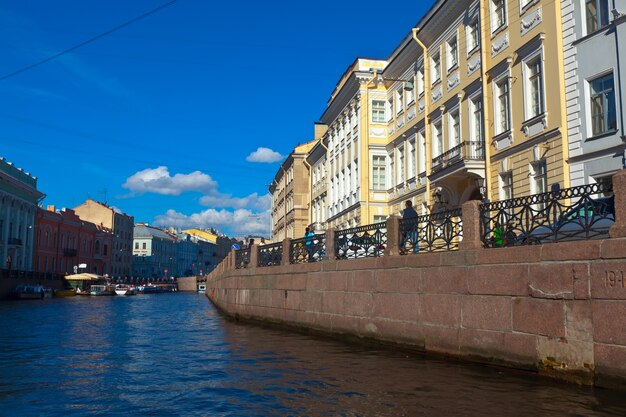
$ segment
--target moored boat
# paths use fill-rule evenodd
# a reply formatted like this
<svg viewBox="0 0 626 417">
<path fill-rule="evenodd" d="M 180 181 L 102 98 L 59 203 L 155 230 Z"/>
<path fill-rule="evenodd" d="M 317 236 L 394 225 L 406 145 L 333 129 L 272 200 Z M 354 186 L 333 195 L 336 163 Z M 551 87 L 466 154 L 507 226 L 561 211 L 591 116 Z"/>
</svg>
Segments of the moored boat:
<svg viewBox="0 0 626 417">
<path fill-rule="evenodd" d="M 15 297 L 19 299 L 43 299 L 46 295 L 46 290 L 43 286 L 39 285 L 30 285 L 27 284 L 23 285 L 19 285 L 15 288 L 14 293 Z"/>
<path fill-rule="evenodd" d="M 115 289 L 115 293 L 118 295 L 128 295 L 128 296 L 136 294 L 136 290 L 134 286 L 130 286 L 121 284 L 117 284 Z"/>
<path fill-rule="evenodd" d="M 65 288 L 63 289 L 58 289 L 54 291 L 54 296 L 57 297 L 69 297 L 76 296 L 78 291 L 74 288 Z"/>
<path fill-rule="evenodd" d="M 116 294 L 115 290 L 115 286 L 107 284 L 103 284 L 105 285 L 91 285 L 89 290 L 89 294 L 93 296 L 111 296 Z"/>
</svg>

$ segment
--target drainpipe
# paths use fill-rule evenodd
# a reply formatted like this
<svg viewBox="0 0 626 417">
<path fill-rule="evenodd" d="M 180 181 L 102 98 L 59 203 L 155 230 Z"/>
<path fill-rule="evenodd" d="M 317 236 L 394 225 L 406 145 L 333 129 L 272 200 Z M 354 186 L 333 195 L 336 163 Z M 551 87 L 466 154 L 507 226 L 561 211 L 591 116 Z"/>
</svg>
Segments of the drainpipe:
<svg viewBox="0 0 626 417">
<path fill-rule="evenodd" d="M 562 20 L 562 16 L 559 12 L 559 3 L 554 4 L 557 17 L 556 19 L 557 47 L 557 62 L 560 67 L 558 73 L 560 90 L 560 98 L 559 96 L 561 119 L 560 117 L 561 131 L 562 159 L 564 176 L 563 180 L 564 188 L 570 188 L 570 183 L 569 150 L 568 128 L 567 115 L 567 107 L 565 93 L 565 73 L 563 65 L 564 59 L 564 48 Z"/>
<path fill-rule="evenodd" d="M 487 104 L 492 102 L 486 98 L 492 93 L 489 90 L 487 75 L 487 40 L 491 39 L 489 35 L 487 22 L 482 19 L 489 17 L 487 0 L 481 0 L 479 7 L 479 19 L 481 30 L 480 37 L 481 59 L 482 103 L 483 123 L 482 129 L 483 135 L 485 162 L 485 178 L 484 186 L 487 194 L 482 196 L 488 200 L 491 200 L 493 195 L 491 185 L 492 181 L 491 176 L 491 143 L 487 141 L 487 137 L 491 135 L 489 128 L 491 125 L 490 108 Z"/>
<path fill-rule="evenodd" d="M 430 69 L 430 65 L 428 49 L 421 40 L 417 37 L 417 33 L 421 30 L 417 27 L 412 29 L 412 38 L 422 49 L 423 53 L 424 69 L 424 110 L 425 116 L 424 120 L 425 124 L 425 155 L 426 161 L 425 165 L 426 169 L 426 199 L 427 207 L 431 208 L 431 185 L 428 177 L 432 168 L 431 133 L 431 128 L 429 123 L 431 90 Z"/>
</svg>

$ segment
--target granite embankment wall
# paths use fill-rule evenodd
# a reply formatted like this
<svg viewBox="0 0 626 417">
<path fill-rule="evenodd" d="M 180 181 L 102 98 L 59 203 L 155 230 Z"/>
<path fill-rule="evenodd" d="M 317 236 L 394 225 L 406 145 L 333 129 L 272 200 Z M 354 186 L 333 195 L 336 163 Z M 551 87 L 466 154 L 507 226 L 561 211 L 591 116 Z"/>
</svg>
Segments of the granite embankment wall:
<svg viewBox="0 0 626 417">
<path fill-rule="evenodd" d="M 560 378 L 604 386 L 626 388 L 626 175 L 614 181 L 616 193 L 616 223 L 611 230 L 611 239 L 503 248 L 481 248 L 478 226 L 478 203 L 470 202 L 463 206 L 463 241 L 458 251 L 425 253 L 400 256 L 390 243 L 384 257 L 353 260 L 328 260 L 316 263 L 235 269 L 233 253 L 210 275 L 207 284 L 207 297 L 226 314 L 243 319 L 259 320 L 294 327 L 412 347 L 439 354 L 533 370 Z M 388 224 L 388 242 L 397 241 L 392 222 Z M 252 250 L 251 265 L 256 265 L 256 250 Z"/>
</svg>

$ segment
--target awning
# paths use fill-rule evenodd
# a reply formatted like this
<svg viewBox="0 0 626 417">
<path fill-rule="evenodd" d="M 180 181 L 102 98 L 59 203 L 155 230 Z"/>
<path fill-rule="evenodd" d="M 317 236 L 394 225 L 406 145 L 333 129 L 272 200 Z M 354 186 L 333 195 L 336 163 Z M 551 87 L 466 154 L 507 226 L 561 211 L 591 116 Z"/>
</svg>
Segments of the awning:
<svg viewBox="0 0 626 417">
<path fill-rule="evenodd" d="M 104 277 L 96 274 L 86 273 L 81 273 L 79 274 L 68 275 L 64 277 L 67 280 L 71 280 L 90 281 L 96 281 L 104 279 Z"/>
</svg>

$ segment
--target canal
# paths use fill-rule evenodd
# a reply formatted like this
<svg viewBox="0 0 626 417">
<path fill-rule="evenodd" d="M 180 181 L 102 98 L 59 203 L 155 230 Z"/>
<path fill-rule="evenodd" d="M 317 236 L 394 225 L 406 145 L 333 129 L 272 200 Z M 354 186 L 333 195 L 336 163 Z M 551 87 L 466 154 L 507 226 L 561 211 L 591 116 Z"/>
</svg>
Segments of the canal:
<svg viewBox="0 0 626 417">
<path fill-rule="evenodd" d="M 531 374 L 432 358 L 417 354 L 358 346 L 225 320 L 202 294 L 171 293 L 120 297 L 74 298 L 0 302 L 0 416 L 331 416 L 469 416 L 490 415 L 593 416 L 626 415 L 626 397 L 624 393 L 560 383 Z"/>
</svg>

